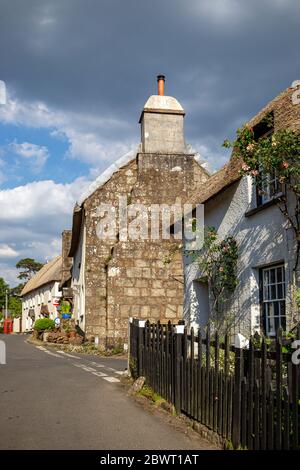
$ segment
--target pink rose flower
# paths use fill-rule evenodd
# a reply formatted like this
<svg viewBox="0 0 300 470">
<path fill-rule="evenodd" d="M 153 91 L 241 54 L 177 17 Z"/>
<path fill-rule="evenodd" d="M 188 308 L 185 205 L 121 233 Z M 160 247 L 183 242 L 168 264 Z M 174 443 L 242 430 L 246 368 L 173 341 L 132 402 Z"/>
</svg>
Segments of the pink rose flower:
<svg viewBox="0 0 300 470">
<path fill-rule="evenodd" d="M 248 164 L 244 164 L 243 163 L 242 168 L 244 171 L 249 171 L 250 170 L 250 166 L 246 165 Z"/>
</svg>

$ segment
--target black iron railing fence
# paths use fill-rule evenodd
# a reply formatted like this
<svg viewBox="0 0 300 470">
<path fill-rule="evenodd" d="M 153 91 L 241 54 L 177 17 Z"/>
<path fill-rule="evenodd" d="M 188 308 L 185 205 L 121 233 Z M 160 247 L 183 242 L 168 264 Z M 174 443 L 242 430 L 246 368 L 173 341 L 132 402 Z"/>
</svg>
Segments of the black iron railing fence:
<svg viewBox="0 0 300 470">
<path fill-rule="evenodd" d="M 170 403 L 174 404 L 177 412 L 183 413 L 205 425 L 232 443 L 234 448 L 261 449 L 299 449 L 300 417 L 300 365 L 292 361 L 293 350 L 284 353 L 282 334 L 279 330 L 271 348 L 264 338 L 258 346 L 250 339 L 248 348 L 238 348 L 231 345 L 227 335 L 221 343 L 217 332 L 212 337 L 208 328 L 204 335 L 200 328 L 195 336 L 193 328 L 188 332 L 184 325 L 156 324 L 133 319 L 130 324 L 130 364 L 131 372 L 134 377 L 145 376 L 148 385 Z M 297 336 L 300 340 L 300 325 L 297 330 Z"/>
</svg>

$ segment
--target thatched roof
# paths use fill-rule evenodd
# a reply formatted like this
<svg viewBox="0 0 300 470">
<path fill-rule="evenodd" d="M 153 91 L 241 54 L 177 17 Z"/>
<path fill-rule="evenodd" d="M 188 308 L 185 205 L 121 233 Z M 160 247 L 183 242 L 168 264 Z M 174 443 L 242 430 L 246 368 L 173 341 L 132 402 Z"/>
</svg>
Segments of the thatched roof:
<svg viewBox="0 0 300 470">
<path fill-rule="evenodd" d="M 263 118 L 269 113 L 274 113 L 274 127 L 275 131 L 286 128 L 295 129 L 300 129 L 300 105 L 296 106 L 293 103 L 291 98 L 295 89 L 290 86 L 272 100 L 247 123 L 247 126 L 254 127 L 260 123 Z M 230 160 L 218 171 L 211 176 L 204 184 L 199 186 L 198 190 L 192 197 L 189 202 L 195 205 L 206 202 L 240 179 L 242 175 L 240 171 L 243 163 L 242 159 L 237 157 L 233 152 Z"/>
<path fill-rule="evenodd" d="M 243 163 L 242 159 L 235 157 L 231 157 L 230 161 L 226 164 L 218 171 L 211 176 L 204 184 L 199 187 L 199 192 L 196 192 L 189 201 L 191 204 L 195 205 L 200 204 L 206 202 L 217 194 L 225 189 L 232 184 L 239 180 L 242 176 L 240 171 Z"/>
<path fill-rule="evenodd" d="M 36 275 L 29 280 L 24 287 L 21 293 L 21 296 L 27 295 L 28 293 L 33 291 L 46 284 L 57 281 L 61 281 L 62 269 L 62 256 L 58 256 L 46 264 L 38 271 Z"/>
</svg>

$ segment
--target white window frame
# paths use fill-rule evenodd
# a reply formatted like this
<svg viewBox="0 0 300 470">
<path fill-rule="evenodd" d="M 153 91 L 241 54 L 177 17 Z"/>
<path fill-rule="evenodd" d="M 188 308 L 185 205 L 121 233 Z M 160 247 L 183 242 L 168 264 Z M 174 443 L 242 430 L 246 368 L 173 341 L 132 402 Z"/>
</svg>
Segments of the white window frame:
<svg viewBox="0 0 300 470">
<path fill-rule="evenodd" d="M 262 205 L 272 200 L 273 199 L 282 192 L 281 186 L 278 179 L 277 173 L 275 170 L 273 175 L 269 174 L 264 174 L 263 170 L 261 170 L 262 172 L 262 181 L 261 188 L 257 188 L 261 192 L 259 200 L 259 205 Z"/>
<path fill-rule="evenodd" d="M 262 311 L 263 319 L 264 319 L 266 335 L 272 337 L 276 336 L 277 328 L 282 327 L 285 331 L 286 327 L 286 292 L 285 271 L 285 267 L 283 263 L 272 265 L 261 269 L 261 284 L 262 290 L 261 295 Z M 281 273 L 281 281 L 279 274 L 279 269 Z"/>
</svg>

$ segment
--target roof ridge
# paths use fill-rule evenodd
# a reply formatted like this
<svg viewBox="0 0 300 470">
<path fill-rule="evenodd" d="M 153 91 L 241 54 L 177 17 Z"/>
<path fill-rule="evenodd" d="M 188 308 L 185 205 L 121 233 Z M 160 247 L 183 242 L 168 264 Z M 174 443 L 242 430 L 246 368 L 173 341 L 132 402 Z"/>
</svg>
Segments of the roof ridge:
<svg viewBox="0 0 300 470">
<path fill-rule="evenodd" d="M 42 268 L 30 279 L 28 281 L 23 288 L 21 292 L 21 297 L 27 294 L 50 282 L 59 281 L 61 277 L 62 263 L 62 257 L 63 256 L 59 255 L 54 258 L 48 262 L 44 264 Z"/>
</svg>

